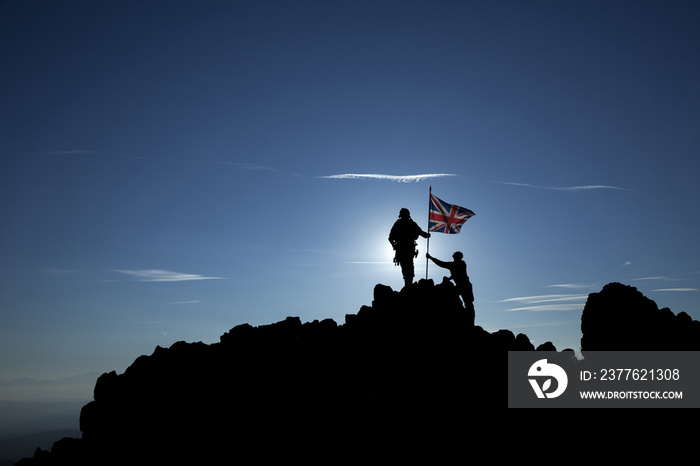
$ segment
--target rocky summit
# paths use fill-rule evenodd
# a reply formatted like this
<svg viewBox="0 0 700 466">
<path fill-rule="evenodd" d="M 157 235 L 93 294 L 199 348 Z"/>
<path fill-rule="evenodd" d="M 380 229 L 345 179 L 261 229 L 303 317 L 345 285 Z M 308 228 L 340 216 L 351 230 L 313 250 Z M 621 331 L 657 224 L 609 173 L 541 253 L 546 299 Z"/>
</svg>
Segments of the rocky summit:
<svg viewBox="0 0 700 466">
<path fill-rule="evenodd" d="M 255 458 L 258 463 L 293 457 L 303 458 L 322 444 L 339 441 L 341 451 L 354 450 L 376 439 L 388 441 L 398 430 L 427 432 L 443 426 L 474 441 L 475 427 L 484 428 L 501 417 L 495 413 L 507 406 L 507 351 L 557 350 L 548 342 L 535 349 L 526 335 L 503 330 L 491 333 L 474 324 L 474 315 L 464 308 L 454 286 L 448 281 L 435 285 L 432 280 L 422 280 L 398 292 L 385 285 L 376 285 L 371 306 L 363 306 L 357 314 L 346 315 L 343 325 L 329 319 L 304 323 L 296 316 L 264 326 L 239 325 L 222 335 L 218 344 L 177 342 L 168 348 L 157 347 L 151 356 L 139 356 L 123 374 L 105 373 L 96 382 L 93 401 L 83 407 L 80 418 L 81 439 L 67 438 L 57 441 L 50 452 L 38 450 L 34 457 L 19 461 L 18 466 L 49 464 L 219 464 L 221 458 Z M 698 322 L 659 309 L 633 288 L 611 283 L 599 293 L 591 293 L 582 315 L 582 350 L 647 349 L 649 341 L 665 342 L 680 341 L 674 334 L 698 343 Z M 661 340 L 648 332 L 661 328 L 655 319 L 666 322 Z M 647 319 L 655 320 L 645 325 L 636 321 Z"/>
</svg>

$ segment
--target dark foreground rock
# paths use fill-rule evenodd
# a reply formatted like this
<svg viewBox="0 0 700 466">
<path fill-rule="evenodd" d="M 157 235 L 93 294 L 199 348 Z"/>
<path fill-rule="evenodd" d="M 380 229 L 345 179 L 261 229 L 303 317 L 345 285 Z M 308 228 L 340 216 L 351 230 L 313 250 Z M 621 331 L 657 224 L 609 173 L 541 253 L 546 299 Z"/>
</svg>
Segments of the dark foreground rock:
<svg viewBox="0 0 700 466">
<path fill-rule="evenodd" d="M 659 309 L 655 302 L 645 296 L 635 288 L 618 283 L 609 283 L 599 292 L 590 294 L 581 316 L 581 350 L 583 355 L 587 351 L 700 351 L 700 322 L 694 320 L 685 312 L 680 312 L 676 315 L 668 308 Z"/>
<path fill-rule="evenodd" d="M 222 336 L 217 344 L 177 342 L 169 348 L 157 347 L 151 356 L 140 356 L 123 374 L 105 373 L 97 380 L 93 400 L 82 409 L 80 420 L 82 439 L 65 438 L 55 443 L 51 452 L 37 451 L 35 457 L 20 461 L 19 466 L 50 464 L 217 464 L 226 463 L 267 463 L 291 458 L 304 459 L 312 452 L 327 451 L 329 443 L 337 445 L 329 464 L 378 441 L 386 446 L 400 432 L 413 432 L 423 438 L 444 427 L 461 438 L 452 448 L 478 448 L 479 438 L 496 438 L 509 430 L 501 410 L 507 407 L 507 351 L 535 351 L 527 336 L 506 330 L 490 333 L 474 324 L 474 316 L 464 309 L 454 287 L 448 281 L 435 286 L 432 281 L 424 280 L 399 292 L 381 284 L 375 287 L 372 306 L 363 306 L 356 315 L 347 315 L 342 326 L 329 319 L 304 323 L 296 316 L 265 326 L 238 325 Z M 618 337 L 628 346 L 632 340 L 621 338 L 646 326 L 631 327 L 630 320 L 646 318 L 660 312 L 668 320 L 668 312 L 662 312 L 630 290 L 611 284 L 588 298 L 582 321 L 585 349 L 617 349 L 610 346 Z M 557 351 L 549 341 L 536 349 Z"/>
</svg>

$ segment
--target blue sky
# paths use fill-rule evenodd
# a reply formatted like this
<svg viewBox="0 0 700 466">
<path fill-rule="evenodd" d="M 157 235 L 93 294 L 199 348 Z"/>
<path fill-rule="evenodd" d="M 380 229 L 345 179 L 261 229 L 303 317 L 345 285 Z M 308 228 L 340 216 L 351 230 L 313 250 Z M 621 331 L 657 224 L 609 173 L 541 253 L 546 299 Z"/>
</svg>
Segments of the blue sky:
<svg viewBox="0 0 700 466">
<path fill-rule="evenodd" d="M 700 165 L 700 7 L 697 2 L 627 1 L 180 1 L 69 1 L 0 2 L 0 219 L 0 380 L 18 377 L 55 378 L 88 372 L 122 371 L 137 357 L 180 340 L 212 342 L 236 324 L 269 324 L 294 314 L 305 322 L 329 317 L 339 323 L 371 301 L 374 284 L 402 287 L 401 269 L 394 267 L 387 235 L 402 206 L 426 230 L 429 186 L 443 200 L 475 211 L 459 235 L 432 235 L 430 253 L 447 260 L 456 249 L 464 253 L 475 291 L 476 323 L 491 332 L 503 328 L 528 335 L 535 345 L 551 340 L 558 349 L 580 347 L 580 315 L 587 296 L 613 280 L 632 285 L 662 306 L 700 319 L 699 183 Z M 424 276 L 426 240 L 420 239 L 416 270 Z M 440 282 L 444 271 L 431 264 L 430 277 Z"/>
</svg>

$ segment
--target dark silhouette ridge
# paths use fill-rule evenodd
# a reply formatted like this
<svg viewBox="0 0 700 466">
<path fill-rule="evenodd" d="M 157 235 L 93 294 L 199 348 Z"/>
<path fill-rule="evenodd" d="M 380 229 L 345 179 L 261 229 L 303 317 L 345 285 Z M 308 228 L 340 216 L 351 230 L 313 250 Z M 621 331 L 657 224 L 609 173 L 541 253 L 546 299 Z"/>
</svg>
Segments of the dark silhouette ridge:
<svg viewBox="0 0 700 466">
<path fill-rule="evenodd" d="M 676 315 L 668 308 L 659 309 L 654 301 L 646 297 L 634 287 L 616 283 L 609 283 L 599 292 L 590 294 L 582 313 L 581 322 L 581 352 L 585 358 L 585 351 L 695 351 L 700 350 L 700 322 L 692 320 L 687 313 L 681 312 Z"/>
<path fill-rule="evenodd" d="M 239 325 L 222 335 L 218 344 L 176 342 L 169 348 L 156 347 L 152 355 L 138 357 L 123 374 L 105 373 L 96 382 L 93 401 L 83 407 L 80 418 L 81 439 L 65 438 L 56 442 L 50 452 L 38 450 L 34 457 L 18 461 L 19 466 L 51 464 L 205 464 L 226 459 L 254 458 L 257 463 L 298 457 L 304 458 L 331 442 L 345 453 L 372 446 L 371 438 L 385 444 L 399 432 L 430 434 L 441 427 L 458 436 L 460 446 L 486 441 L 504 428 L 500 410 L 507 405 L 507 351 L 535 351 L 527 335 L 501 330 L 491 333 L 474 324 L 474 317 L 464 308 L 454 284 L 446 280 L 436 286 L 432 280 L 423 280 L 397 291 L 385 285 L 375 285 L 372 306 L 362 306 L 358 313 L 346 315 L 342 326 L 330 319 L 303 323 L 297 316 L 264 326 Z M 582 320 L 586 349 L 604 349 L 605 341 L 588 338 L 612 326 L 603 316 L 631 306 L 624 300 L 639 298 L 621 285 L 612 284 L 590 295 Z M 538 351 L 557 351 L 550 341 L 539 346 Z M 333 450 L 329 462 L 339 457 Z M 647 318 L 646 310 L 636 318 Z"/>
</svg>

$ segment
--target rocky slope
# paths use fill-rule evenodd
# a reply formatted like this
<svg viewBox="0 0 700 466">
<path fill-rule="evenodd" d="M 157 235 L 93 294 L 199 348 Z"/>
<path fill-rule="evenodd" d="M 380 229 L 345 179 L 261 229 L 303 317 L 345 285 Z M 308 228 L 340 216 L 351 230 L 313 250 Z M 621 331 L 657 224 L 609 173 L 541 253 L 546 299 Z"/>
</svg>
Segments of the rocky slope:
<svg viewBox="0 0 700 466">
<path fill-rule="evenodd" d="M 123 374 L 105 373 L 96 382 L 93 401 L 83 407 L 80 420 L 82 438 L 56 441 L 51 452 L 38 451 L 33 458 L 23 460 L 17 465 L 54 464 L 207 464 L 223 457 L 254 458 L 261 463 L 294 456 L 305 457 L 317 445 L 342 440 L 341 450 L 366 445 L 369 439 L 387 439 L 398 430 L 426 432 L 443 426 L 474 441 L 475 426 L 488 431 L 500 422 L 499 410 L 507 406 L 507 351 L 535 351 L 527 336 L 506 330 L 489 333 L 474 324 L 474 316 L 464 309 L 454 287 L 448 281 L 435 285 L 428 279 L 397 292 L 384 285 L 376 285 L 372 305 L 363 307 L 340 325 L 330 319 L 304 323 L 296 316 L 265 326 L 238 325 L 222 336 L 217 344 L 175 342 L 170 348 L 157 347 L 152 355 L 139 357 Z M 651 340 L 658 345 L 688 341 L 680 346 L 697 348 L 699 323 L 658 308 L 633 288 L 611 283 L 600 292 L 591 294 L 582 315 L 582 350 L 647 349 Z M 656 320 L 668 323 L 660 340 L 650 334 L 631 336 L 661 328 Z M 550 342 L 536 349 L 557 351 Z"/>
</svg>

